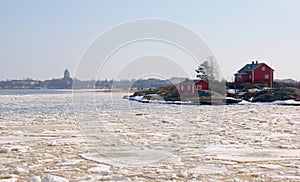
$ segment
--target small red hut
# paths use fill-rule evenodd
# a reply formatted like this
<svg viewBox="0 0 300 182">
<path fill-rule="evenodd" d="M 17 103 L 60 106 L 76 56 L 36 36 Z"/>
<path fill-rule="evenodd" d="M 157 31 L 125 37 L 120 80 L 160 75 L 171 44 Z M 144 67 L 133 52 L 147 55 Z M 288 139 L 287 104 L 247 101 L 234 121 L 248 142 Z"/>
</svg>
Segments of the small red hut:
<svg viewBox="0 0 300 182">
<path fill-rule="evenodd" d="M 195 94 L 203 90 L 209 90 L 209 83 L 203 80 L 190 80 L 186 79 L 186 80 L 180 83 L 179 84 L 179 93 L 182 94 Z"/>
</svg>

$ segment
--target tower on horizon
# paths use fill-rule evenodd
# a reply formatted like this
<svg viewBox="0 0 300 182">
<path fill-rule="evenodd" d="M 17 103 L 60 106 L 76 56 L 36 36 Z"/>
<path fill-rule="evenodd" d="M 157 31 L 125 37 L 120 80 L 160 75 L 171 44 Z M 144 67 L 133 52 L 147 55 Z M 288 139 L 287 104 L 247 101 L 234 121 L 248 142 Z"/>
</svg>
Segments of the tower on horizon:
<svg viewBox="0 0 300 182">
<path fill-rule="evenodd" d="M 66 79 L 70 78 L 70 73 L 68 69 L 67 68 L 64 72 L 64 78 Z"/>
</svg>

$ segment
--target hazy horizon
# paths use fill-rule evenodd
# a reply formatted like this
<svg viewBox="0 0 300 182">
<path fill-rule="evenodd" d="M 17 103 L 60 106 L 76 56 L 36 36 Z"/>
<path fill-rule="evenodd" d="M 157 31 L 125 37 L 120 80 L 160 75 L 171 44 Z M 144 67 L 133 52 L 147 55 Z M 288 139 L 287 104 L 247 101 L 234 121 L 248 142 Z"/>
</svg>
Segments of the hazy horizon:
<svg viewBox="0 0 300 182">
<path fill-rule="evenodd" d="M 191 1 L 187 2 L 178 0 L 172 1 L 125 1 L 91 1 L 87 2 L 66 0 L 62 1 L 37 1 L 33 0 L 25 1 L 12 0 L 12 1 L 0 1 L 0 20 L 1 24 L 0 35 L 0 46 L 1 50 L 0 59 L 0 80 L 31 78 L 41 80 L 46 80 L 54 78 L 61 78 L 65 69 L 69 70 L 73 78 L 79 61 L 83 53 L 93 40 L 104 32 L 117 25 L 134 20 L 146 18 L 168 20 L 182 25 L 199 35 L 211 49 L 219 65 L 222 74 L 225 79 L 231 81 L 234 74 L 242 67 L 253 60 L 266 63 L 275 70 L 275 79 L 291 78 L 300 81 L 300 73 L 296 65 L 299 56 L 300 40 L 300 26 L 298 22 L 300 17 L 300 1 L 290 0 L 239 1 L 235 0 L 223 1 Z M 195 75 L 194 67 L 189 69 L 188 73 L 175 69 L 169 74 L 179 77 L 186 77 L 186 75 Z M 180 64 L 185 65 L 188 60 L 181 60 Z M 125 80 L 129 73 L 123 75 Z M 107 73 L 106 78 L 111 75 Z"/>
</svg>

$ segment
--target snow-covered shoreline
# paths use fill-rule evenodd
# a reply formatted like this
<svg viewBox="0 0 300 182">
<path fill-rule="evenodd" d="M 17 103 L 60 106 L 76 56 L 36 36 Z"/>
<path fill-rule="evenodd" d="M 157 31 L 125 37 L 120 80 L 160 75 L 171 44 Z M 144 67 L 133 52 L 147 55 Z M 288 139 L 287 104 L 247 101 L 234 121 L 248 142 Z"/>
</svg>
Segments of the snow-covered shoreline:
<svg viewBox="0 0 300 182">
<path fill-rule="evenodd" d="M 149 103 L 168 104 L 172 104 L 191 105 L 199 105 L 199 103 L 194 103 L 190 101 L 171 101 L 159 100 L 153 99 L 155 100 L 149 99 L 145 98 L 147 97 L 141 96 L 125 96 L 122 98 L 127 99 L 128 99 L 132 101 L 135 101 L 143 103 Z M 290 100 L 278 100 L 270 102 L 251 102 L 244 100 L 239 100 L 239 102 L 233 104 L 242 105 L 276 105 L 295 106 L 300 106 L 300 101 Z M 226 97 L 226 100 L 236 100 L 235 98 L 231 97 Z"/>
<path fill-rule="evenodd" d="M 243 100 L 241 100 L 243 101 L 237 104 L 242 105 L 278 105 L 293 106 L 300 106 L 300 101 L 290 100 L 278 100 L 270 102 L 251 102 Z"/>
</svg>

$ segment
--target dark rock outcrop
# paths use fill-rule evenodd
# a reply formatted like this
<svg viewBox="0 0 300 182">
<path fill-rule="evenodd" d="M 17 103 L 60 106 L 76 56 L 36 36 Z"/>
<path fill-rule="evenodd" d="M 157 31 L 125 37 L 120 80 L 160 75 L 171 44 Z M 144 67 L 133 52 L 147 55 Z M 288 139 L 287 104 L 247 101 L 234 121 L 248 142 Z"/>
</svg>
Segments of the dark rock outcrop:
<svg viewBox="0 0 300 182">
<path fill-rule="evenodd" d="M 300 98 L 300 90 L 296 88 L 286 87 L 287 88 L 282 88 L 265 90 L 258 92 L 254 97 L 252 101 L 255 102 L 271 102 L 277 100 L 296 100 Z"/>
<path fill-rule="evenodd" d="M 172 85 L 174 86 L 160 87 L 162 88 L 144 90 L 135 92 L 132 96 L 129 97 L 130 100 L 138 100 L 134 97 L 139 96 L 143 96 L 143 98 L 139 98 L 138 101 L 141 102 L 145 102 L 153 100 L 165 101 L 179 103 L 176 101 L 179 101 L 188 102 L 192 104 L 206 104 L 211 105 L 211 104 L 215 105 L 222 104 L 232 104 L 237 103 L 242 101 L 239 99 L 231 98 L 227 98 L 223 95 L 216 92 L 212 91 L 205 90 L 195 94 L 188 94 L 180 95 L 178 91 L 176 86 Z"/>
</svg>

